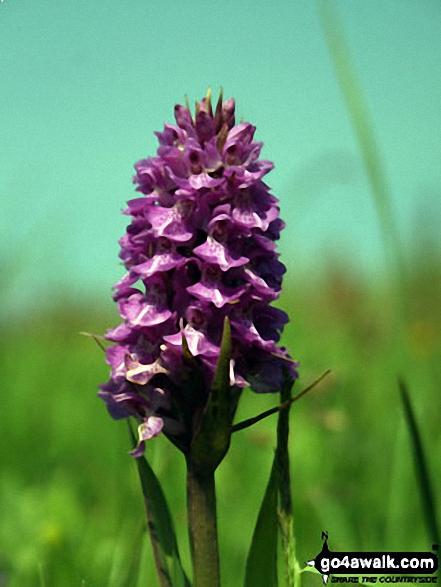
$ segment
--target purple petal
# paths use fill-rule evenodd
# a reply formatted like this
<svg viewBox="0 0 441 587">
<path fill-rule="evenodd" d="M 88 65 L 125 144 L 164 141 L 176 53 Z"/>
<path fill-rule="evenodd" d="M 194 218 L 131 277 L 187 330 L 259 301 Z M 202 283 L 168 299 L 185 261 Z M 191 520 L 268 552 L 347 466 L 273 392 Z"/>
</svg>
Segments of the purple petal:
<svg viewBox="0 0 441 587">
<path fill-rule="evenodd" d="M 222 118 L 225 124 L 230 128 L 234 127 L 235 121 L 235 100 L 231 98 L 223 102 L 222 107 Z"/>
<path fill-rule="evenodd" d="M 131 335 L 132 331 L 130 327 L 127 324 L 123 323 L 112 329 L 108 330 L 105 336 L 106 340 L 109 340 L 115 342 L 123 341 L 127 339 Z"/>
<path fill-rule="evenodd" d="M 118 306 L 120 315 L 126 320 L 129 325 L 134 327 L 147 326 L 154 326 L 165 322 L 173 315 L 167 305 L 167 297 L 162 280 L 155 280 L 150 285 L 146 296 L 139 291 L 130 295 L 126 298 L 121 299 Z"/>
<path fill-rule="evenodd" d="M 262 197 L 256 198 L 254 193 L 247 190 L 241 190 L 236 197 L 235 202 L 235 207 L 231 215 L 238 224 L 251 228 L 258 228 L 265 232 L 270 223 L 278 217 L 279 212 L 277 207 L 268 204 L 268 202 L 262 202 Z"/>
<path fill-rule="evenodd" d="M 181 127 L 174 125 L 168 124 L 164 124 L 164 132 L 155 132 L 161 146 L 175 146 L 179 144 L 184 144 L 187 139 L 187 134 Z"/>
<path fill-rule="evenodd" d="M 179 127 L 187 131 L 187 132 L 192 129 L 194 125 L 192 117 L 190 111 L 186 108 L 180 105 L 176 105 L 174 111 L 176 121 Z"/>
<path fill-rule="evenodd" d="M 269 351 L 274 351 L 276 347 L 273 340 L 264 340 L 257 329 L 253 322 L 252 310 L 248 308 L 234 308 L 230 318 L 233 332 L 233 335 L 248 345 L 255 345 L 262 349 Z"/>
<path fill-rule="evenodd" d="M 106 361 L 112 368 L 112 378 L 125 377 L 126 372 L 125 361 L 125 357 L 129 350 L 127 346 L 115 345 L 106 348 Z"/>
<path fill-rule="evenodd" d="M 164 163 L 160 157 L 153 157 L 149 159 L 142 160 L 135 164 L 136 174 L 133 181 L 138 185 L 137 190 L 147 195 L 151 193 L 156 188 L 160 188 L 164 190 L 169 189 L 174 185 L 166 176 Z"/>
<path fill-rule="evenodd" d="M 276 290 L 268 284 L 265 280 L 258 276 L 255 272 L 248 268 L 244 269 L 244 275 L 245 279 L 249 282 L 252 287 L 251 291 L 254 296 L 256 293 L 258 298 L 264 297 L 262 298 L 269 302 L 273 301 L 278 298 L 279 294 L 279 288 Z"/>
<path fill-rule="evenodd" d="M 217 264 L 223 271 L 227 271 L 229 268 L 242 266 L 249 262 L 249 259 L 243 256 L 234 258 L 226 246 L 209 236 L 205 243 L 194 249 L 194 253 L 204 260 L 213 264 Z"/>
<path fill-rule="evenodd" d="M 233 142 L 239 141 L 248 144 L 252 141 L 256 128 L 248 122 L 243 122 L 233 127 L 229 132 L 225 146 L 225 148 L 229 148 L 227 146 Z"/>
<path fill-rule="evenodd" d="M 213 178 L 206 173 L 201 173 L 199 174 L 190 176 L 189 181 L 190 186 L 195 189 L 208 188 L 212 188 L 217 187 L 224 183 L 224 179 L 219 179 Z"/>
<path fill-rule="evenodd" d="M 189 200 L 182 200 L 170 208 L 166 208 L 159 206 L 152 207 L 148 212 L 148 218 L 153 228 L 154 233 L 156 237 L 166 237 L 172 241 L 183 242 L 189 241 L 193 236 L 193 231 L 189 230 L 189 226 L 186 217 L 190 215 L 193 203 L 189 204 Z"/>
<path fill-rule="evenodd" d="M 182 337 L 185 336 L 190 352 L 193 356 L 204 355 L 208 357 L 217 357 L 220 351 L 219 347 L 210 342 L 202 331 L 197 330 L 188 325 L 183 330 L 173 335 L 164 336 L 164 340 L 173 346 L 182 347 Z"/>
<path fill-rule="evenodd" d="M 174 244 L 163 237 L 157 239 L 156 250 L 151 258 L 144 262 L 131 268 L 132 273 L 139 275 L 144 278 L 149 277 L 157 273 L 168 271 L 175 268 L 183 261 L 183 257 L 177 252 Z"/>
<path fill-rule="evenodd" d="M 196 116 L 196 120 L 195 125 L 199 140 L 203 143 L 209 140 L 214 136 L 215 132 L 215 128 L 213 118 L 207 113 L 200 109 Z"/>
<path fill-rule="evenodd" d="M 143 441 L 139 441 L 136 447 L 136 448 L 129 452 L 130 456 L 135 457 L 133 458 L 138 458 L 143 456 L 145 451 L 145 442 Z"/>
<path fill-rule="evenodd" d="M 216 137 L 213 137 L 210 141 L 206 142 L 204 146 L 204 156 L 205 170 L 208 172 L 213 172 L 217 170 L 222 164 L 222 162 L 220 154 L 216 144 Z"/>
<path fill-rule="evenodd" d="M 126 376 L 127 380 L 138 385 L 145 385 L 156 375 L 162 373 L 167 373 L 167 370 L 162 366 L 160 358 L 153 363 L 146 365 L 140 363 L 134 358 L 127 354 L 126 359 L 126 370 L 127 368 Z"/>
<path fill-rule="evenodd" d="M 140 440 L 149 440 L 149 439 L 157 436 L 161 431 L 163 426 L 163 422 L 161 418 L 153 416 L 149 416 L 144 423 L 140 425 L 138 429 Z"/>
<path fill-rule="evenodd" d="M 154 437 L 158 436 L 162 429 L 164 424 L 162 418 L 154 416 L 148 416 L 138 427 L 138 431 L 139 441 L 137 447 L 129 453 L 133 457 L 137 458 L 141 457 L 144 453 L 145 449 L 145 441 L 146 441 Z"/>
<path fill-rule="evenodd" d="M 229 303 L 236 302 L 244 292 L 248 289 L 247 285 L 230 288 L 224 285 L 221 281 L 221 271 L 214 266 L 209 266 L 204 269 L 201 279 L 201 281 L 187 288 L 187 292 L 194 296 L 198 299 L 204 301 L 211 301 L 218 309 Z"/>
</svg>

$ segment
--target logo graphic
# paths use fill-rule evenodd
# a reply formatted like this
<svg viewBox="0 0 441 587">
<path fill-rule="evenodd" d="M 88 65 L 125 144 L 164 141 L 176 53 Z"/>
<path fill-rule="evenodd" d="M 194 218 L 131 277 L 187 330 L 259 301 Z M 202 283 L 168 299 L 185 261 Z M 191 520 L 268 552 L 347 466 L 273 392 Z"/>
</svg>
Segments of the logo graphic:
<svg viewBox="0 0 441 587">
<path fill-rule="evenodd" d="M 314 567 L 322 574 L 324 584 L 328 583 L 329 575 L 417 575 L 421 576 L 434 574 L 438 569 L 438 557 L 432 552 L 335 552 L 331 552 L 328 545 L 328 532 L 322 532 L 323 547 L 319 554 L 313 559 L 307 562 L 309 566 Z M 437 576 L 432 577 L 420 577 L 419 581 L 409 577 L 402 577 L 399 582 L 410 583 L 418 582 L 423 583 L 437 583 Z M 355 577 L 346 579 L 340 578 L 333 578 L 333 582 L 355 582 Z M 366 582 L 377 583 L 377 577 L 363 577 Z M 392 582 L 390 577 L 380 577 L 378 582 L 383 583 Z M 437 550 L 437 545 L 433 545 L 433 549 Z"/>
</svg>

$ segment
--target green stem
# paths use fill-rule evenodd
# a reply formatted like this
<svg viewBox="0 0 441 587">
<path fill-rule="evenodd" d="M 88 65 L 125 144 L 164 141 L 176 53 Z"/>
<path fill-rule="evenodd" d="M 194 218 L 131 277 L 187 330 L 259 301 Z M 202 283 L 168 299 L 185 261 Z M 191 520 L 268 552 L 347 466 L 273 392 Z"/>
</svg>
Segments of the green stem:
<svg viewBox="0 0 441 587">
<path fill-rule="evenodd" d="M 189 534 L 193 568 L 193 587 L 220 587 L 220 578 L 217 527 L 215 483 L 214 472 L 202 474 L 194 470 L 188 459 L 187 464 L 187 499 Z"/>
<path fill-rule="evenodd" d="M 292 383 L 287 380 L 281 392 L 281 405 L 289 406 L 279 412 L 277 431 L 277 449 L 276 453 L 280 499 L 279 502 L 279 521 L 281 532 L 285 566 L 285 578 L 287 587 L 301 587 L 301 569 L 296 556 L 296 549 L 294 533 L 294 521 L 291 488 L 290 464 L 288 444 L 289 436 L 289 414 L 292 401 L 291 396 Z"/>
</svg>

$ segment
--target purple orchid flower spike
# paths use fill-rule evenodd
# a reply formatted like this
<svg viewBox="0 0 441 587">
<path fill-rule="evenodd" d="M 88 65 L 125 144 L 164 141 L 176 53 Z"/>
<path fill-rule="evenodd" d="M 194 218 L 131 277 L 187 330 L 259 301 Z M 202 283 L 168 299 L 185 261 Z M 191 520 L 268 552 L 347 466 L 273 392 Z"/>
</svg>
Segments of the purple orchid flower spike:
<svg viewBox="0 0 441 587">
<path fill-rule="evenodd" d="M 121 241 L 120 257 L 128 271 L 115 287 L 115 297 L 123 323 L 107 333 L 106 338 L 116 344 L 107 349 L 106 357 L 111 369 L 111 376 L 99 393 L 113 418 L 135 417 L 138 421 L 139 444 L 131 453 L 135 457 L 142 455 L 147 441 L 162 432 L 185 453 L 189 450 L 197 425 L 197 415 L 202 413 L 210 392 L 219 354 L 225 318 L 231 323 L 230 384 L 233 396 L 238 397 L 242 388 L 250 387 L 257 392 L 279 392 L 286 376 L 293 380 L 297 377 L 296 364 L 277 343 L 288 318 L 284 312 L 268 305 L 279 296 L 284 268 L 275 249 L 284 223 L 280 220 L 278 202 L 262 179 L 274 167 L 271 162 L 259 159 L 262 143 L 254 141 L 255 127 L 246 121 L 235 126 L 235 100 L 219 100 L 214 113 L 209 95 L 197 105 L 195 117 L 185 106 L 175 106 L 176 125 L 168 124 L 158 133 L 159 147 L 156 156 L 137 162 L 134 181 L 141 196 L 130 200 L 124 213 L 132 218 Z"/>
</svg>

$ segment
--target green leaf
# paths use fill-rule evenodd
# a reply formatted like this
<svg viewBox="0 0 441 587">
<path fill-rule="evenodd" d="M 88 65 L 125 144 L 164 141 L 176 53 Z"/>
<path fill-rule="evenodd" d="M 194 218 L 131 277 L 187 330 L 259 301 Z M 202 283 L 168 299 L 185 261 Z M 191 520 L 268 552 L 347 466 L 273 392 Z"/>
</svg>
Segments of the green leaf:
<svg viewBox="0 0 441 587">
<path fill-rule="evenodd" d="M 142 557 L 142 552 L 143 540 L 145 529 L 144 523 L 137 534 L 135 534 L 132 548 L 132 557 L 129 563 L 126 567 L 126 575 L 120 587 L 130 587 L 136 585 L 139 574 Z"/>
<path fill-rule="evenodd" d="M 430 541 L 435 544 L 439 543 L 440 536 L 438 527 L 435 502 L 425 455 L 419 430 L 407 387 L 404 381 L 400 377 L 399 382 L 399 386 L 405 414 L 406 420 L 410 435 L 414 454 L 414 459 L 416 476 L 420 491 L 422 501 L 423 511 Z"/>
<path fill-rule="evenodd" d="M 306 566 L 302 568 L 300 572 L 303 573 L 311 573 L 322 576 L 322 575 L 319 570 L 314 567 L 308 566 Z"/>
<path fill-rule="evenodd" d="M 223 334 L 220 352 L 211 390 L 199 426 L 194 435 L 191 447 L 190 460 L 194 470 L 206 474 L 215 470 L 227 452 L 230 444 L 232 423 L 237 406 L 238 396 L 233 393 L 230 383 L 231 330 L 229 320 L 225 318 Z"/>
<path fill-rule="evenodd" d="M 274 460 L 269 480 L 257 519 L 247 560 L 244 587 L 277 587 L 278 582 L 277 573 L 277 559 L 278 531 L 277 512 L 278 490 L 276 460 Z"/>
<path fill-rule="evenodd" d="M 173 522 L 164 493 L 156 476 L 145 457 L 140 457 L 136 459 L 146 508 L 148 525 L 158 577 L 161 587 L 190 587 L 191 585 L 182 566 Z M 132 445 L 136 446 L 136 439 L 129 424 Z"/>
</svg>

